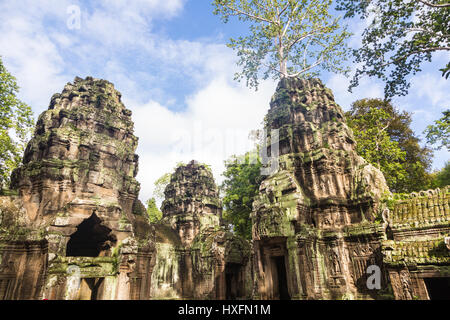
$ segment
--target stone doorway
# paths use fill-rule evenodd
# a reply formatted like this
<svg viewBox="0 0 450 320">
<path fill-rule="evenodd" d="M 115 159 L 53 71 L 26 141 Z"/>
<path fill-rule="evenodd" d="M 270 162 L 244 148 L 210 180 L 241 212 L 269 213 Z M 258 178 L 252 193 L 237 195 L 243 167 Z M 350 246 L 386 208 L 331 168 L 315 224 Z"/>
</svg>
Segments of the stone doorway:
<svg viewBox="0 0 450 320">
<path fill-rule="evenodd" d="M 14 283 L 14 279 L 7 279 L 9 278 L 2 279 L 0 276 L 0 300 L 7 300 L 11 299 L 12 295 L 12 288 Z"/>
<path fill-rule="evenodd" d="M 292 272 L 289 267 L 289 258 L 290 254 L 287 248 L 287 237 L 273 237 L 259 240 L 255 243 L 255 247 L 258 261 L 257 263 L 259 276 L 265 280 L 259 284 L 258 289 L 261 299 L 274 300 L 290 300 L 294 294 L 295 287 L 293 283 Z"/>
<path fill-rule="evenodd" d="M 227 263 L 225 267 L 225 274 L 226 300 L 235 300 L 238 298 L 243 296 L 244 288 L 244 282 L 242 276 L 242 265 L 234 263 Z"/>
<path fill-rule="evenodd" d="M 284 300 L 291 300 L 290 295 L 288 289 L 287 274 L 285 260 L 285 256 L 276 256 L 271 258 L 272 280 L 274 297 L 275 299 Z"/>
<path fill-rule="evenodd" d="M 424 278 L 424 280 L 428 293 L 430 300 L 450 300 L 450 278 L 434 277 L 432 278 Z"/>
<path fill-rule="evenodd" d="M 102 300 L 103 290 L 104 278 L 83 278 L 82 280 L 81 278 L 80 288 L 79 288 L 77 300 Z"/>
<path fill-rule="evenodd" d="M 77 231 L 71 236 L 68 242 L 66 252 L 66 256 L 71 257 L 90 257 L 107 256 L 110 248 L 114 246 L 117 240 L 114 235 L 111 234 L 111 229 L 101 225 L 101 220 L 94 212 L 90 218 L 86 219 L 77 227 Z"/>
</svg>

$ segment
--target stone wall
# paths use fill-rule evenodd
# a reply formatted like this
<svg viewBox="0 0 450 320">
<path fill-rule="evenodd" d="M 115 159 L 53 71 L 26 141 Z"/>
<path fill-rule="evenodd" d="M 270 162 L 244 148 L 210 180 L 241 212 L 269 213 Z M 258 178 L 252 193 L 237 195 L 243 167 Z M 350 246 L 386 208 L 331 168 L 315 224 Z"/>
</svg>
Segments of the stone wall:
<svg viewBox="0 0 450 320">
<path fill-rule="evenodd" d="M 426 299 L 450 299 L 450 250 L 447 246 L 445 240 L 450 234 L 450 212 L 449 208 L 450 192 L 450 187 L 448 186 L 442 189 L 430 190 L 412 194 L 395 202 L 392 207 L 392 211 L 385 216 L 388 232 L 388 239 L 383 242 L 383 248 L 384 262 L 387 267 L 395 298 L 401 300 Z"/>
<path fill-rule="evenodd" d="M 27 226 L 27 217 L 21 199 L 16 196 L 0 196 L 0 300 L 39 299 L 42 294 L 42 290 L 45 280 L 46 266 L 47 268 L 48 245 L 41 230 L 35 230 Z"/>
</svg>

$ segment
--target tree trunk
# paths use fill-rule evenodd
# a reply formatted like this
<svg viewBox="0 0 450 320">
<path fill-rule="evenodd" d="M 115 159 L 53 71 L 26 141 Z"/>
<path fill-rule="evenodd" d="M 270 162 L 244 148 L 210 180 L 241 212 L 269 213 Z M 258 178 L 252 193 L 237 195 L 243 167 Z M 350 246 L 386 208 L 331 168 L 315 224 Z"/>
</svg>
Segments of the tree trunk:
<svg viewBox="0 0 450 320">
<path fill-rule="evenodd" d="M 280 63 L 280 71 L 282 75 L 282 78 L 287 78 L 287 63 L 286 59 L 283 59 Z"/>
<path fill-rule="evenodd" d="M 287 60 L 288 59 L 284 58 L 284 47 L 283 47 L 281 39 L 279 39 L 279 48 L 278 50 L 280 62 L 279 60 L 280 68 L 281 79 L 282 78 L 287 78 Z"/>
</svg>

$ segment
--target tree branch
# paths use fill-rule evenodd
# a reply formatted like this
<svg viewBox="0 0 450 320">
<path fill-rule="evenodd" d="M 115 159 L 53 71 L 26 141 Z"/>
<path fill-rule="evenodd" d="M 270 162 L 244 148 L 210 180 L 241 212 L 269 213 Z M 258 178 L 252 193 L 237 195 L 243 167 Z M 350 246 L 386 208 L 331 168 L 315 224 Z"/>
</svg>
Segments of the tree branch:
<svg viewBox="0 0 450 320">
<path fill-rule="evenodd" d="M 282 33 L 281 38 L 285 38 L 283 37 L 285 36 L 291 22 L 291 18 L 289 18 L 287 23 Z"/>
<path fill-rule="evenodd" d="M 450 47 L 437 47 L 433 48 L 427 48 L 419 50 L 418 50 L 405 54 L 402 56 L 393 60 L 383 64 L 378 67 L 381 68 L 386 66 L 397 62 L 405 59 L 412 55 L 420 53 L 432 52 L 437 51 L 443 50 L 446 51 L 450 51 Z"/>
<path fill-rule="evenodd" d="M 303 73 L 313 68 L 322 63 L 324 59 L 323 58 L 323 52 L 322 52 L 320 57 L 319 58 L 314 64 L 309 66 L 310 67 L 305 68 L 299 72 L 296 73 L 291 75 L 288 74 L 287 77 L 293 78 L 298 76 Z"/>
<path fill-rule="evenodd" d="M 290 51 L 293 46 L 297 43 L 304 40 L 305 39 L 314 35 L 318 35 L 324 33 L 322 32 L 317 32 L 320 30 L 326 27 L 325 25 L 325 27 L 317 29 L 302 36 L 296 39 L 291 43 L 290 43 L 288 47 L 288 51 Z"/>
<path fill-rule="evenodd" d="M 335 21 L 331 24 L 326 25 L 322 27 L 316 29 L 296 39 L 288 46 L 287 51 L 290 51 L 293 46 L 297 43 L 309 37 L 314 35 L 318 35 L 323 33 L 325 32 L 319 32 L 326 28 L 331 27 L 337 23 L 337 20 L 333 20 Z"/>
<path fill-rule="evenodd" d="M 428 7 L 439 8 L 446 8 L 450 7 L 450 3 L 436 4 L 434 4 L 424 0 L 416 0 L 418 1 L 425 5 L 430 6 Z"/>
<path fill-rule="evenodd" d="M 283 39 L 288 29 L 290 24 L 292 21 L 291 17 L 289 17 L 288 21 L 282 33 L 282 37 Z M 296 5 L 293 9 L 291 13 L 291 15 L 294 14 L 294 13 L 297 9 L 298 8 L 298 4 L 296 4 Z M 280 14 L 280 15 L 286 10 L 289 5 L 290 4 L 287 4 Z"/>
<path fill-rule="evenodd" d="M 280 17 L 286 10 L 289 6 L 289 3 L 287 3 L 284 8 L 283 8 L 279 14 Z"/>
<path fill-rule="evenodd" d="M 420 32 L 427 33 L 432 35 L 436 35 L 436 33 L 422 28 L 408 28 L 407 27 L 406 32 Z M 450 37 L 450 34 L 441 34 L 443 35 L 438 35 L 436 36 L 441 36 L 446 38 Z"/>
<path fill-rule="evenodd" d="M 278 24 L 274 21 L 272 21 L 265 18 L 261 17 L 257 15 L 253 15 L 251 14 L 225 4 L 225 7 L 234 12 L 235 12 L 235 15 L 244 15 L 250 18 L 257 20 L 266 22 L 270 24 Z"/>
<path fill-rule="evenodd" d="M 305 47 L 303 58 L 304 58 L 303 63 L 303 67 L 306 68 L 306 56 L 307 50 L 310 44 L 311 40 L 311 39 L 312 38 L 308 39 L 308 41 Z"/>
<path fill-rule="evenodd" d="M 261 62 L 262 65 L 278 73 L 283 77 L 287 77 L 290 75 L 282 73 L 280 70 L 269 64 L 269 65 L 263 62 Z"/>
</svg>

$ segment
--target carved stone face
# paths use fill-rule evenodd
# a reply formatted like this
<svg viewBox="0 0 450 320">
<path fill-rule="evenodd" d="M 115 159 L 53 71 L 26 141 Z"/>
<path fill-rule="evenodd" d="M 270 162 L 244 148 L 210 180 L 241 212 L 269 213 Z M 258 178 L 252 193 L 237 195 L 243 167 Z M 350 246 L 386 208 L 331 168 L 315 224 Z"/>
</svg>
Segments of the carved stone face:
<svg viewBox="0 0 450 320">
<path fill-rule="evenodd" d="M 198 232 L 195 227 L 194 223 L 184 223 L 186 224 L 179 225 L 179 234 L 182 241 L 185 245 L 190 245 L 197 234 Z"/>
</svg>

